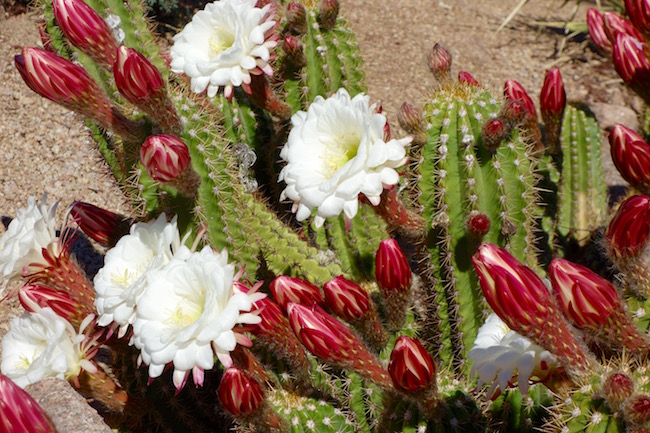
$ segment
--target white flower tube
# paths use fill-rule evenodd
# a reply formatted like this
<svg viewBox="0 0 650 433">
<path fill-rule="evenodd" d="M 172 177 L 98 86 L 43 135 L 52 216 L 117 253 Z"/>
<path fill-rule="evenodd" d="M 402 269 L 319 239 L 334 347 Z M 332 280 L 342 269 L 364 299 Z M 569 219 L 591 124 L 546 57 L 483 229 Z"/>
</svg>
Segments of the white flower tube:
<svg viewBox="0 0 650 433">
<path fill-rule="evenodd" d="M 199 252 L 192 254 L 187 260 L 173 259 L 164 267 L 147 274 L 147 286 L 139 301 L 133 326 L 132 343 L 141 350 L 141 360 L 149 366 L 149 377 L 158 377 L 168 363 L 174 363 L 173 381 L 178 390 L 183 387 L 191 370 L 196 386 L 203 384 L 203 371 L 213 368 L 215 353 L 226 368 L 231 365 L 230 353 L 238 342 L 245 341 L 245 337 L 236 333 L 232 328 L 241 323 L 253 324 L 260 322 L 260 317 L 249 312 L 254 302 L 265 295 L 257 293 L 233 293 L 234 266 L 228 263 L 227 251 L 216 253 L 208 245 Z"/>
<path fill-rule="evenodd" d="M 257 0 L 220 0 L 206 5 L 205 9 L 197 13 L 181 32 L 176 35 L 170 53 L 172 58 L 171 66 L 172 71 L 185 74 L 191 78 L 191 89 L 197 93 L 201 93 L 207 89 L 207 95 L 212 98 L 221 87 L 225 87 L 225 97 L 231 97 L 234 87 L 251 84 L 250 74 L 259 74 L 263 72 L 272 76 L 272 69 L 268 63 L 271 57 L 271 51 L 277 44 L 277 37 L 269 34 L 276 24 L 272 19 L 272 5 L 268 4 L 262 8 L 255 8 Z"/>
<path fill-rule="evenodd" d="M 351 219 L 358 213 L 358 194 L 363 193 L 373 205 L 378 205 L 383 188 L 397 184 L 399 176 L 395 169 L 407 162 L 405 147 L 411 142 L 412 137 L 384 141 L 385 116 L 371 111 L 368 95 L 359 94 L 352 98 L 344 88 L 328 99 L 317 97 L 306 112 L 300 111 L 291 118 L 293 127 L 279 156 L 287 163 L 278 177 L 288 185 L 281 195 L 281 199 L 288 198 L 294 202 L 293 209 L 299 221 L 306 219 L 316 208 L 315 227 L 321 227 L 325 218 L 337 216 L 343 212 L 346 218 Z"/>
<path fill-rule="evenodd" d="M 98 321 L 99 326 L 106 326 L 114 322 L 120 326 L 120 337 L 126 332 L 128 325 L 132 323 L 135 316 L 136 304 L 146 287 L 147 281 L 146 274 L 167 264 L 175 255 L 179 257 L 187 257 L 190 253 L 189 249 L 182 244 L 175 219 L 168 223 L 165 215 L 161 214 L 155 221 L 144 223 L 137 223 L 131 226 L 130 234 L 122 237 L 113 248 L 108 251 L 104 260 L 104 266 L 99 270 L 94 279 L 96 293 L 95 304 L 99 316 Z"/>
<path fill-rule="evenodd" d="M 0 367 L 2 373 L 10 378 L 22 388 L 48 377 L 54 377 L 62 379 L 70 379 L 78 376 L 82 368 L 92 372 L 97 368 L 88 360 L 84 344 L 86 337 L 81 333 L 77 334 L 71 324 L 57 315 L 49 306 L 34 313 L 26 312 L 21 316 L 13 319 L 10 323 L 10 329 L 2 341 L 2 361 Z"/>
<path fill-rule="evenodd" d="M 23 269 L 31 264 L 47 264 L 42 255 L 42 248 L 49 248 L 56 257 L 60 253 L 59 240 L 56 234 L 55 212 L 58 202 L 48 208 L 46 204 L 47 196 L 45 193 L 40 204 L 36 205 L 36 199 L 33 195 L 28 198 L 28 207 L 19 209 L 16 216 L 9 225 L 6 232 L 0 238 L 0 276 L 4 281 L 0 289 L 0 294 L 9 281 L 22 276 Z"/>
<path fill-rule="evenodd" d="M 503 392 L 508 386 L 509 382 L 516 380 L 522 394 L 526 396 L 529 385 L 529 378 L 534 377 L 543 379 L 554 369 L 559 367 L 555 357 L 550 352 L 535 344 L 527 338 L 511 330 L 496 314 L 492 313 L 487 319 L 484 325 L 480 328 L 473 347 L 468 354 L 468 358 L 473 361 L 471 375 L 478 374 L 479 380 L 478 386 L 488 383 L 492 384 L 487 394 L 488 398 L 492 396 L 498 387 Z"/>
</svg>

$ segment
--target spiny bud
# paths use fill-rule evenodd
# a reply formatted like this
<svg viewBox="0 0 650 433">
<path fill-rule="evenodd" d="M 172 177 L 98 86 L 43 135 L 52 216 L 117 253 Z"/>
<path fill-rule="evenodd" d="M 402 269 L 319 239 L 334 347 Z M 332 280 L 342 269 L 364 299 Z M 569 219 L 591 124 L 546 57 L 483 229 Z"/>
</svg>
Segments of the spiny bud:
<svg viewBox="0 0 650 433">
<path fill-rule="evenodd" d="M 464 71 L 460 71 L 458 75 L 458 78 L 460 82 L 470 86 L 476 87 L 480 87 L 480 83 L 468 72 Z"/>
<path fill-rule="evenodd" d="M 371 307 L 371 301 L 367 292 L 358 285 L 342 276 L 338 276 L 324 284 L 323 288 L 325 304 L 338 316 L 351 321 L 360 319 Z"/>
<path fill-rule="evenodd" d="M 340 6 L 338 0 L 320 0 L 319 11 L 319 21 L 322 28 L 326 30 L 331 30 L 334 28 L 339 12 Z"/>
<path fill-rule="evenodd" d="M 287 21 L 287 27 L 288 31 L 295 35 L 301 35 L 307 33 L 307 28 L 306 9 L 301 3 L 293 1 L 287 5 L 286 12 L 285 16 Z"/>
<path fill-rule="evenodd" d="M 635 131 L 620 124 L 616 124 L 609 134 L 610 152 L 614 164 L 624 179 L 628 182 L 635 188 L 644 193 L 650 193 L 650 145 Z"/>
<path fill-rule="evenodd" d="M 133 222 L 132 220 L 123 216 L 88 203 L 76 201 L 69 206 L 68 212 L 72 219 L 81 229 L 87 236 L 106 247 L 112 248 L 122 236 L 128 234 L 130 227 Z"/>
<path fill-rule="evenodd" d="M 485 148 L 491 151 L 496 151 L 502 142 L 504 140 L 510 135 L 512 128 L 501 118 L 497 117 L 489 120 L 483 124 L 481 131 L 482 143 Z"/>
<path fill-rule="evenodd" d="M 167 183 L 176 180 L 190 166 L 190 158 L 189 151 L 186 144 L 179 138 L 172 135 L 161 134 L 159 135 L 151 136 L 146 139 L 140 150 L 140 159 L 150 177 L 158 182 Z"/>
<path fill-rule="evenodd" d="M 628 17 L 629 17 L 635 28 L 639 30 L 646 38 L 650 38 L 650 0 L 625 0 L 625 10 Z"/>
<path fill-rule="evenodd" d="M 416 339 L 405 336 L 400 336 L 396 341 L 395 345 L 391 353 L 388 370 L 395 386 L 402 391 L 409 393 L 413 393 L 423 391 L 431 387 L 434 383 L 436 370 L 435 365 L 431 356 L 421 343 Z"/>
<path fill-rule="evenodd" d="M 643 195 L 634 195 L 625 200 L 619 207 L 614 217 L 610 222 L 605 235 L 607 240 L 607 248 L 610 254 L 615 261 L 626 261 L 639 255 L 640 253 L 648 243 L 648 237 L 650 234 L 650 197 Z"/>
<path fill-rule="evenodd" d="M 116 86 L 123 97 L 130 102 L 137 105 L 144 103 L 155 97 L 162 91 L 164 92 L 164 82 L 162 76 L 156 67 L 148 61 L 149 60 L 138 51 L 132 48 L 121 46 L 117 51 L 117 60 L 113 66 L 113 70 Z"/>
<path fill-rule="evenodd" d="M 467 231 L 473 236 L 477 238 L 481 238 L 489 232 L 491 224 L 490 219 L 487 215 L 480 213 L 476 213 L 471 215 L 466 219 L 465 224 Z"/>
<path fill-rule="evenodd" d="M 314 304 L 323 305 L 323 296 L 319 287 L 305 280 L 299 278 L 283 275 L 275 278 L 270 285 L 270 290 L 276 302 L 286 311 L 288 304 L 292 302 L 309 306 Z"/>
<path fill-rule="evenodd" d="M 264 391 L 258 382 L 243 371 L 234 367 L 227 369 L 222 378 L 217 391 L 218 398 L 221 406 L 233 416 L 242 417 L 248 416 L 256 412 L 262 404 L 264 399 Z"/>
<path fill-rule="evenodd" d="M 623 33 L 619 33 L 613 47 L 613 59 L 615 68 L 620 77 L 648 104 L 650 104 L 650 87 L 648 84 L 650 81 L 650 60 L 647 55 L 646 50 L 646 43 L 641 42 L 635 38 Z"/>
<path fill-rule="evenodd" d="M 641 394 L 630 398 L 625 405 L 624 414 L 624 418 L 630 425 L 637 426 L 646 426 L 650 421 L 650 395 L 646 394 Z"/>
<path fill-rule="evenodd" d="M 4 433 L 56 433 L 56 428 L 45 412 L 31 396 L 17 385 L 5 375 L 0 374 L 0 430 Z"/>
<path fill-rule="evenodd" d="M 428 57 L 428 66 L 435 78 L 439 83 L 443 83 L 451 81 L 451 76 L 450 74 L 452 62 L 452 57 L 448 51 L 437 42 L 429 52 Z"/>
<path fill-rule="evenodd" d="M 630 377 L 623 373 L 611 373 L 605 380 L 602 387 L 602 392 L 609 406 L 612 410 L 617 411 L 622 403 L 631 396 L 634 391 L 634 383 Z"/>
<path fill-rule="evenodd" d="M 522 120 L 526 117 L 527 113 L 520 101 L 514 101 L 507 98 L 500 110 L 498 117 L 507 123 L 508 128 L 512 129 L 520 124 Z"/>
<path fill-rule="evenodd" d="M 286 56 L 285 61 L 287 65 L 297 71 L 307 65 L 307 59 L 304 50 L 304 46 L 300 39 L 291 35 L 286 35 L 283 40 L 282 44 L 282 48 Z"/>
<path fill-rule="evenodd" d="M 645 41 L 645 39 L 641 33 L 637 30 L 631 22 L 612 11 L 603 12 L 604 26 L 605 33 L 611 43 L 614 44 L 619 33 L 626 34 L 640 41 Z"/>
<path fill-rule="evenodd" d="M 422 112 L 414 106 L 406 102 L 404 102 L 398 111 L 397 118 L 400 125 L 405 131 L 413 136 L 413 144 L 420 146 L 424 145 L 428 138 L 424 124 Z"/>
<path fill-rule="evenodd" d="M 612 43 L 609 39 L 605 31 L 605 21 L 602 13 L 595 8 L 589 8 L 587 12 L 587 26 L 590 37 L 595 46 L 601 51 L 607 53 L 612 50 Z"/>
<path fill-rule="evenodd" d="M 534 103 L 522 85 L 518 82 L 514 80 L 507 80 L 504 86 L 504 94 L 509 100 L 518 102 L 529 116 L 533 117 L 537 117 L 535 105 Z"/>
<path fill-rule="evenodd" d="M 540 96 L 540 106 L 542 118 L 545 124 L 548 147 L 551 154 L 557 154 L 560 150 L 560 134 L 564 110 L 566 106 L 566 95 L 561 74 L 559 68 L 553 68 L 546 71 L 544 82 Z"/>
<path fill-rule="evenodd" d="M 65 36 L 69 39 L 71 43 L 94 60 L 106 68 L 111 69 L 115 61 L 118 44 L 114 38 L 109 27 L 94 9 L 81 0 L 54 0 L 52 4 L 54 16 L 59 27 Z"/>
</svg>

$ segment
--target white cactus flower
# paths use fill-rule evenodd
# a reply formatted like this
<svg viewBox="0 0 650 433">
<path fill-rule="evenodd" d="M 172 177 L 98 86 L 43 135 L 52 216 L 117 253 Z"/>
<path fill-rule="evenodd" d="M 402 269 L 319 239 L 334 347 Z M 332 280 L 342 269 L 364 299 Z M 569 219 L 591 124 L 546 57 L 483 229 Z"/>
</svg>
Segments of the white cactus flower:
<svg viewBox="0 0 650 433">
<path fill-rule="evenodd" d="M 480 328 L 474 344 L 468 355 L 469 359 L 473 361 L 471 375 L 478 374 L 479 382 L 479 387 L 486 383 L 491 385 L 487 395 L 492 396 L 498 387 L 502 392 L 507 389 L 509 383 L 516 381 L 521 392 L 525 397 L 528 390 L 530 377 L 535 377 L 542 379 L 559 366 L 554 355 L 537 345 L 527 338 L 511 330 L 494 312 L 487 319 L 484 325 Z"/>
<path fill-rule="evenodd" d="M 208 97 L 213 97 L 223 86 L 226 97 L 231 97 L 234 87 L 244 86 L 246 88 L 251 83 L 251 74 L 265 73 L 272 76 L 272 70 L 269 64 L 272 49 L 277 45 L 277 36 L 271 34 L 277 22 L 273 21 L 273 8 L 270 3 L 262 8 L 255 7 L 257 0 L 220 0 L 206 5 L 205 9 L 198 12 L 180 33 L 176 35 L 170 53 L 172 58 L 171 65 L 172 71 L 185 74 L 191 78 L 191 89 L 198 94 L 206 90 Z"/>
<path fill-rule="evenodd" d="M 299 221 L 305 220 L 316 208 L 315 227 L 321 227 L 326 217 L 334 217 L 343 213 L 347 219 L 352 219 L 358 212 L 358 194 L 363 193 L 374 206 L 378 205 L 383 188 L 397 184 L 399 176 L 395 169 L 407 161 L 405 149 L 413 137 L 384 141 L 384 128 L 387 122 L 386 117 L 373 111 L 369 104 L 369 97 L 361 93 L 352 98 L 345 89 L 340 89 L 336 94 L 327 99 L 318 96 L 309 107 L 307 112 L 299 111 L 291 119 L 293 126 L 286 143 L 279 156 L 288 163 L 282 170 L 278 179 L 288 184 L 280 198 L 293 200 L 293 210 Z"/>
</svg>

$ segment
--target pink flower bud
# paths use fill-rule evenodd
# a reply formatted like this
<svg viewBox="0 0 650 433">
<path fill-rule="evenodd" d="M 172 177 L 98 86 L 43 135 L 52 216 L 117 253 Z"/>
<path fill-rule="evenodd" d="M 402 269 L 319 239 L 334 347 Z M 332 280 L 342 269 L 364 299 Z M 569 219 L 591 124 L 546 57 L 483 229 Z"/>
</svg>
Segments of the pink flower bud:
<svg viewBox="0 0 650 433">
<path fill-rule="evenodd" d="M 633 425 L 644 426 L 650 423 L 650 394 L 640 394 L 630 398 L 626 403 L 624 413 L 624 419 L 629 423 Z"/>
<path fill-rule="evenodd" d="M 261 322 L 255 326 L 252 327 L 251 332 L 255 335 L 263 334 L 268 335 L 276 334 L 283 331 L 285 329 L 289 329 L 287 319 L 279 305 L 268 297 L 253 303 L 253 310 L 260 310 L 258 315 L 261 319 Z"/>
<path fill-rule="evenodd" d="M 320 0 L 319 11 L 319 19 L 321 26 L 326 30 L 332 30 L 335 26 L 337 18 L 339 13 L 340 6 L 338 0 Z"/>
<path fill-rule="evenodd" d="M 74 321 L 78 312 L 77 304 L 66 292 L 48 287 L 37 283 L 24 285 L 20 290 L 18 294 L 21 305 L 29 312 L 35 312 L 40 308 L 50 307 L 57 315 L 69 321 Z"/>
<path fill-rule="evenodd" d="M 381 241 L 375 259 L 375 274 L 377 282 L 381 290 L 386 292 L 397 291 L 404 292 L 409 290 L 411 286 L 412 274 L 406 257 L 396 241 L 392 238 Z"/>
<path fill-rule="evenodd" d="M 307 64 L 307 59 L 304 50 L 304 46 L 300 39 L 294 36 L 290 35 L 286 35 L 283 40 L 282 45 L 282 50 L 285 52 L 286 56 L 285 62 L 291 67 L 295 69 L 299 69 L 303 67 Z"/>
<path fill-rule="evenodd" d="M 422 145 L 427 142 L 428 136 L 424 124 L 422 112 L 414 106 L 405 102 L 401 106 L 398 112 L 397 119 L 400 125 L 405 131 L 413 136 L 413 144 L 418 145 Z"/>
<path fill-rule="evenodd" d="M 643 193 L 650 192 L 650 144 L 646 143 L 639 134 L 623 125 L 617 124 L 611 131 L 609 135 L 610 150 L 612 159 L 616 167 L 624 179 Z"/>
<path fill-rule="evenodd" d="M 473 237 L 481 238 L 489 232 L 491 225 L 490 219 L 487 215 L 480 213 L 475 214 L 471 215 L 466 219 L 465 224 L 467 230 Z"/>
<path fill-rule="evenodd" d="M 95 118 L 98 112 L 110 111 L 111 106 L 110 102 L 87 72 L 82 67 L 75 64 L 46 50 L 32 47 L 23 49 L 22 54 L 15 56 L 15 64 L 24 81 L 33 91 L 50 100 L 67 108 L 78 112 L 87 117 Z"/>
<path fill-rule="evenodd" d="M 287 21 L 287 28 L 289 32 L 296 35 L 300 35 L 305 34 L 307 31 L 306 8 L 299 2 L 292 1 L 287 5 L 285 17 Z"/>
<path fill-rule="evenodd" d="M 189 151 L 185 143 L 178 137 L 171 135 L 160 134 L 160 135 L 151 136 L 146 139 L 140 150 L 140 159 L 146 170 L 151 178 L 162 183 L 171 182 L 178 178 L 190 165 L 190 158 Z"/>
<path fill-rule="evenodd" d="M 611 221 L 605 234 L 607 241 L 607 247 L 614 259 L 627 259 L 636 257 L 647 244 L 650 231 L 650 197 L 643 195 L 635 195 L 625 200 L 619 207 L 615 215 Z"/>
<path fill-rule="evenodd" d="M 362 317 L 371 308 L 371 301 L 367 292 L 357 284 L 347 279 L 342 276 L 338 276 L 324 284 L 323 288 L 325 304 L 331 309 L 334 314 L 347 320 L 356 320 Z"/>
<path fill-rule="evenodd" d="M 56 428 L 45 412 L 31 396 L 17 385 L 11 379 L 0 373 L 0 430 L 4 433 L 56 433 Z"/>
<path fill-rule="evenodd" d="M 521 101 L 515 101 L 508 99 L 506 99 L 499 113 L 499 119 L 503 120 L 510 129 L 520 124 L 522 120 L 526 117 L 527 113 L 523 106 Z"/>
<path fill-rule="evenodd" d="M 614 410 L 618 410 L 621 404 L 633 394 L 634 390 L 634 382 L 628 375 L 621 373 L 611 373 L 605 380 L 602 387 L 602 392 L 605 397 L 610 408 Z"/>
<path fill-rule="evenodd" d="M 113 247 L 121 237 L 127 234 L 133 221 L 130 219 L 107 210 L 88 203 L 75 201 L 70 206 L 68 211 L 74 221 L 87 236 L 106 247 Z"/>
<path fill-rule="evenodd" d="M 40 39 L 44 49 L 51 52 L 56 52 L 52 45 L 52 41 L 51 37 L 47 32 L 46 22 L 41 20 L 38 24 L 38 28 Z"/>
<path fill-rule="evenodd" d="M 483 146 L 490 151 L 496 151 L 502 142 L 504 140 L 508 137 L 512 130 L 510 126 L 506 124 L 503 119 L 496 117 L 489 120 L 483 124 L 481 132 Z"/>
<path fill-rule="evenodd" d="M 270 291 L 277 303 L 286 311 L 288 304 L 292 302 L 309 306 L 314 304 L 323 305 L 323 295 L 319 287 L 305 280 L 299 278 L 282 275 L 275 278 L 270 285 Z"/>
<path fill-rule="evenodd" d="M 71 43 L 98 63 L 110 69 L 115 61 L 116 52 L 118 45 L 106 23 L 94 9 L 81 0 L 54 0 L 52 3 L 54 15 L 58 26 Z"/>
<path fill-rule="evenodd" d="M 150 99 L 163 96 L 165 91 L 164 82 L 162 76 L 159 71 L 154 65 L 150 63 L 146 57 L 136 50 L 122 45 L 117 51 L 117 59 L 113 66 L 113 72 L 116 86 L 121 95 L 127 100 L 132 103 L 138 105 L 148 102 Z"/>
<path fill-rule="evenodd" d="M 546 71 L 544 82 L 540 96 L 540 105 L 542 117 L 546 123 L 546 118 L 561 118 L 561 117 L 566 105 L 566 95 L 562 78 L 559 68 L 553 68 Z"/>
<path fill-rule="evenodd" d="M 508 327 L 555 354 L 562 365 L 581 370 L 589 368 L 590 361 L 584 349 L 578 342 L 563 318 L 551 294 L 539 276 L 533 271 L 519 262 L 505 250 L 487 242 L 481 245 L 471 260 L 477 273 L 480 285 L 487 302 Z M 546 329 L 554 329 L 547 333 Z"/>
<path fill-rule="evenodd" d="M 631 22 L 612 11 L 603 12 L 604 25 L 604 29 L 610 43 L 614 44 L 618 34 L 626 34 L 640 41 L 645 41 L 645 39 L 641 33 L 637 30 Z"/>
<path fill-rule="evenodd" d="M 405 336 L 400 336 L 396 341 L 395 345 L 391 354 L 388 370 L 395 386 L 402 391 L 410 393 L 426 390 L 434 384 L 436 370 L 435 365 L 431 356 L 421 343 L 416 339 Z"/>
<path fill-rule="evenodd" d="M 608 281 L 584 266 L 576 264 L 564 259 L 554 259 L 549 266 L 549 277 L 551 281 L 555 297 L 564 312 L 565 316 L 569 318 L 574 325 L 580 329 L 592 329 L 597 332 L 607 323 L 610 316 L 616 311 L 624 311 L 623 305 L 619 298 L 616 288 Z"/>
<path fill-rule="evenodd" d="M 625 10 L 627 15 L 634 26 L 637 29 L 647 37 L 650 36 L 650 0 L 625 0 Z"/>
<path fill-rule="evenodd" d="M 252 414 L 258 410 L 262 404 L 264 399 L 264 391 L 258 382 L 243 371 L 235 367 L 232 367 L 227 369 L 223 375 L 217 391 L 218 398 L 221 405 L 227 412 L 234 416 L 244 417 Z"/>
<path fill-rule="evenodd" d="M 437 42 L 429 52 L 428 57 L 428 66 L 436 79 L 440 82 L 448 81 L 450 78 L 450 73 L 452 62 L 452 58 L 449 52 L 439 44 Z"/>
<path fill-rule="evenodd" d="M 464 71 L 460 71 L 458 75 L 458 78 L 460 82 L 470 86 L 476 87 L 480 87 L 480 83 L 468 72 Z"/>
<path fill-rule="evenodd" d="M 520 104 L 528 115 L 536 119 L 537 115 L 535 105 L 531 98 L 521 84 L 514 80 L 510 80 L 505 82 L 504 89 L 504 94 L 506 98 L 512 101 L 519 102 Z"/>
<path fill-rule="evenodd" d="M 615 69 L 619 75 L 646 103 L 650 103 L 650 60 L 647 55 L 647 50 L 646 43 L 642 42 L 626 34 L 619 33 L 616 38 L 613 48 L 613 58 Z"/>
<path fill-rule="evenodd" d="M 595 8 L 590 8 L 587 12 L 587 25 L 589 34 L 594 45 L 602 52 L 610 52 L 612 49 L 612 43 L 609 39 L 605 31 L 605 24 L 603 14 Z"/>
</svg>

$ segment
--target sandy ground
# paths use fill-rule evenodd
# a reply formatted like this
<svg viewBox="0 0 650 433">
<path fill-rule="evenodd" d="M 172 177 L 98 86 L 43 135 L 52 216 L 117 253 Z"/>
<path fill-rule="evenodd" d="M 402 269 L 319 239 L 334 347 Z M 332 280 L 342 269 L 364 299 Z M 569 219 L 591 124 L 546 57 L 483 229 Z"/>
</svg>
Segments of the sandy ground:
<svg viewBox="0 0 650 433">
<path fill-rule="evenodd" d="M 632 127 L 638 101 L 624 89 L 608 61 L 590 50 L 585 41 L 566 41 L 562 31 L 541 31 L 531 24 L 537 21 L 562 22 L 573 17 L 575 2 L 571 1 L 562 8 L 562 0 L 538 0 L 529 2 L 512 22 L 497 34 L 496 29 L 519 0 L 410 0 L 388 1 L 366 0 L 341 0 L 341 10 L 355 32 L 365 61 L 368 91 L 372 99 L 381 101 L 395 131 L 398 126 L 394 116 L 402 102 L 407 101 L 420 106 L 434 81 L 426 66 L 426 52 L 438 41 L 453 54 L 453 69 L 469 71 L 478 81 L 500 89 L 506 79 L 517 79 L 537 101 L 546 68 L 558 65 L 562 70 L 569 99 L 586 101 L 596 108 L 606 123 L 625 122 Z M 24 46 L 32 46 L 40 43 L 35 24 L 37 13 L 10 16 L 0 8 L 0 162 L 0 216 L 12 217 L 18 208 L 25 206 L 28 196 L 47 193 L 50 204 L 60 199 L 59 222 L 64 209 L 74 200 L 85 200 L 117 211 L 128 212 L 123 198 L 109 177 L 80 118 L 35 94 L 24 85 L 13 64 L 13 57 Z M 14 301 L 0 304 L 0 336 L 7 328 L 8 320 L 19 312 Z M 592 2 L 583 1 L 576 17 L 583 21 L 586 9 Z M 609 184 L 621 181 L 610 172 Z"/>
</svg>

